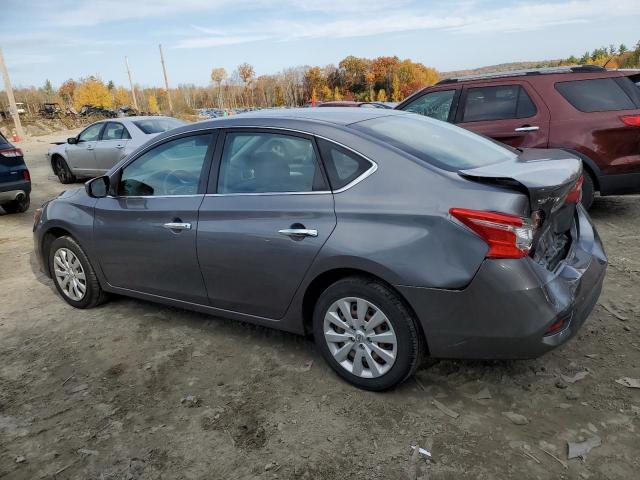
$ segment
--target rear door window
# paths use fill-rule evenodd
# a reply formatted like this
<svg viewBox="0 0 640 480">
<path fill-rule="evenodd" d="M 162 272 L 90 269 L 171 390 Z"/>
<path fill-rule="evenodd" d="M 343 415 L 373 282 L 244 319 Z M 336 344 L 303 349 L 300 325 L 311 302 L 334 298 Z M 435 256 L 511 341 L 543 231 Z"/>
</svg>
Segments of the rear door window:
<svg viewBox="0 0 640 480">
<path fill-rule="evenodd" d="M 402 110 L 419 114 L 444 121 L 448 121 L 456 91 L 454 88 L 453 90 L 447 90 L 431 92 L 424 95 L 413 101 L 402 108 Z"/>
<path fill-rule="evenodd" d="M 275 193 L 308 192 L 326 190 L 326 182 L 320 168 L 312 140 L 308 138 L 283 134 L 260 132 L 228 132 L 225 138 L 218 179 L 217 194 Z"/>
<path fill-rule="evenodd" d="M 118 140 L 124 138 L 129 138 L 128 134 L 125 127 L 121 123 L 113 122 L 109 122 L 106 126 L 102 133 L 102 140 Z"/>
<path fill-rule="evenodd" d="M 640 108 L 640 103 L 636 104 L 628 92 L 627 86 L 632 85 L 632 81 L 625 77 L 623 78 L 605 78 L 585 80 L 579 80 L 555 83 L 555 88 L 570 104 L 578 110 L 584 112 L 596 112 L 624 110 Z M 629 85 L 624 85 L 626 81 Z"/>
<path fill-rule="evenodd" d="M 464 101 L 462 117 L 461 122 L 467 122 L 514 119 L 527 118 L 536 115 L 537 111 L 535 105 L 528 94 L 525 89 L 518 85 L 502 85 L 500 86 L 479 87 L 467 89 Z"/>
</svg>

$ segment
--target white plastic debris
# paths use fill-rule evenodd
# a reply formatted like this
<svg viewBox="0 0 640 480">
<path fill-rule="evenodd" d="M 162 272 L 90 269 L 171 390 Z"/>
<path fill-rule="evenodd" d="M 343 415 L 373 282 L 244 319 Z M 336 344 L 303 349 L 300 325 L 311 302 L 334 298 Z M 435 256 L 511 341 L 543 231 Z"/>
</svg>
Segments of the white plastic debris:
<svg viewBox="0 0 640 480">
<path fill-rule="evenodd" d="M 423 456 L 430 459 L 432 458 L 432 456 L 430 452 L 423 448 L 418 446 L 411 446 L 411 449 L 415 450 L 416 448 L 418 449 L 418 453 Z"/>
<path fill-rule="evenodd" d="M 580 457 L 584 461 L 586 458 L 586 456 L 592 449 L 601 445 L 601 440 L 599 436 L 594 436 L 582 442 L 567 442 L 568 446 L 568 459 Z"/>
<path fill-rule="evenodd" d="M 640 379 L 636 379 L 627 377 L 623 377 L 615 381 L 619 384 L 629 388 L 640 388 Z"/>
</svg>

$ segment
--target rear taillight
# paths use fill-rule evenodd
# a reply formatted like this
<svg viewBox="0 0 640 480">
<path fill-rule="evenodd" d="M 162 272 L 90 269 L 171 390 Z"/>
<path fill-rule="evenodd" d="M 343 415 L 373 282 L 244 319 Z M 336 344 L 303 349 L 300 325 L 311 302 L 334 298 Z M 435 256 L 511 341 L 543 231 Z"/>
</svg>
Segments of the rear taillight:
<svg viewBox="0 0 640 480">
<path fill-rule="evenodd" d="M 621 116 L 620 118 L 621 120 L 624 124 L 629 126 L 640 127 L 640 115 L 629 115 L 625 116 Z"/>
<path fill-rule="evenodd" d="M 457 208 L 452 208 L 449 212 L 455 218 L 468 227 L 485 240 L 489 247 L 486 257 L 491 258 L 521 258 L 527 255 L 532 246 L 533 236 L 533 228 L 529 221 L 518 216 L 508 214 Z"/>
<path fill-rule="evenodd" d="M 23 179 L 26 181 L 30 181 L 30 175 L 29 171 L 25 169 L 24 171 L 23 169 Z"/>
<path fill-rule="evenodd" d="M 23 152 L 18 148 L 9 148 L 7 149 L 0 149 L 0 155 L 2 155 L 6 157 L 19 157 L 23 156 Z"/>
<path fill-rule="evenodd" d="M 569 192 L 565 198 L 565 203 L 574 203 L 576 204 L 580 202 L 582 197 L 582 186 L 584 181 L 584 177 L 580 176 L 573 188 Z"/>
</svg>

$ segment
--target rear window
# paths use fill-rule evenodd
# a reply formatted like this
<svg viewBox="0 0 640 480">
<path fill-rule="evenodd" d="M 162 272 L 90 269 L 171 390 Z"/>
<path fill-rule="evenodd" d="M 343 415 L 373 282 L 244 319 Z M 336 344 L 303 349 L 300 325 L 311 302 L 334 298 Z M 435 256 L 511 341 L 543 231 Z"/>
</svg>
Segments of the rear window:
<svg viewBox="0 0 640 480">
<path fill-rule="evenodd" d="M 406 114 L 380 117 L 352 124 L 351 127 L 369 134 L 394 146 L 420 159 L 443 169 L 451 171 L 474 168 L 515 159 L 517 154 L 490 140 L 464 129 L 420 115 Z"/>
<path fill-rule="evenodd" d="M 137 120 L 132 122 L 144 133 L 149 134 L 162 133 L 164 132 L 180 126 L 186 125 L 186 122 L 173 118 L 155 118 L 153 119 Z"/>
<path fill-rule="evenodd" d="M 623 110 L 640 108 L 640 102 L 634 99 L 629 87 L 633 87 L 633 83 L 627 77 L 621 78 L 607 78 L 561 82 L 555 84 L 556 89 L 568 102 L 578 110 L 584 112 L 597 112 Z"/>
</svg>

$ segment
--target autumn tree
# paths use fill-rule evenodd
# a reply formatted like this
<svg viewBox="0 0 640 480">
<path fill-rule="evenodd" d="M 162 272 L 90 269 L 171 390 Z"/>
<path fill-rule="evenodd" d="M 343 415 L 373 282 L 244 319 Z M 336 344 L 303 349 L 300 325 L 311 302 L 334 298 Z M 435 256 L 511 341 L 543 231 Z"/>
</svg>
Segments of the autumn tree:
<svg viewBox="0 0 640 480">
<path fill-rule="evenodd" d="M 377 99 L 378 102 L 386 102 L 387 100 L 387 95 L 385 90 L 384 89 L 380 89 L 378 92 Z"/>
<path fill-rule="evenodd" d="M 327 80 L 323 73 L 322 69 L 319 67 L 309 67 L 304 73 L 303 81 L 304 85 L 305 98 L 310 99 L 314 90 L 316 93 L 322 90 L 327 84 Z"/>
<path fill-rule="evenodd" d="M 324 101 L 329 101 L 333 99 L 333 90 L 327 85 L 325 85 L 322 89 L 320 93 L 321 100 Z"/>
<path fill-rule="evenodd" d="M 113 81 L 111 79 L 107 84 L 107 88 L 111 93 L 115 89 L 115 85 Z"/>
<path fill-rule="evenodd" d="M 336 86 L 334 90 L 334 92 L 333 99 L 336 101 L 342 101 L 343 97 L 338 87 Z"/>
<path fill-rule="evenodd" d="M 350 55 L 346 57 L 339 63 L 339 67 L 343 80 L 343 84 L 347 90 L 357 97 L 367 90 L 365 75 L 371 61 L 365 58 L 361 58 Z"/>
<path fill-rule="evenodd" d="M 113 101 L 109 91 L 105 84 L 100 79 L 93 77 L 88 77 L 87 79 L 83 79 L 80 84 L 75 90 L 73 98 L 75 108 L 79 110 L 83 105 L 88 105 L 96 107 L 109 108 L 113 105 Z"/>
<path fill-rule="evenodd" d="M 247 104 L 250 103 L 248 97 L 249 89 L 254 78 L 255 74 L 253 66 L 245 62 L 239 65 L 237 69 L 238 75 L 242 81 L 244 85 L 244 93 L 245 99 L 243 103 Z"/>
<path fill-rule="evenodd" d="M 254 68 L 249 64 L 245 62 L 238 66 L 238 73 L 245 86 L 249 85 L 253 79 L 255 75 Z"/>
<path fill-rule="evenodd" d="M 75 89 L 76 91 L 77 83 L 72 79 L 68 79 L 60 86 L 58 90 L 58 94 L 63 101 L 68 105 L 73 105 L 73 100 Z"/>
<path fill-rule="evenodd" d="M 214 67 L 211 72 L 210 77 L 213 83 L 217 85 L 217 99 L 218 107 L 222 108 L 223 104 L 222 91 L 222 82 L 227 78 L 227 74 L 226 70 L 222 67 Z"/>
<path fill-rule="evenodd" d="M 113 98 L 115 107 L 129 106 L 131 103 L 131 99 L 128 90 L 123 87 L 117 87 L 113 92 Z"/>
<path fill-rule="evenodd" d="M 401 90 L 400 80 L 398 74 L 394 74 L 393 76 L 392 85 L 392 97 L 391 97 L 393 102 L 401 102 L 404 97 Z"/>
<path fill-rule="evenodd" d="M 147 105 L 149 113 L 156 114 L 160 112 L 156 96 L 151 92 L 150 91 L 147 95 Z"/>
</svg>

